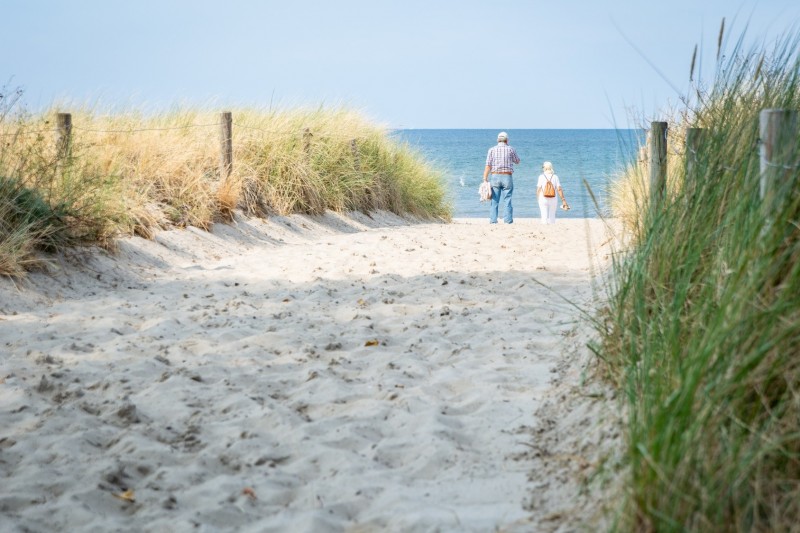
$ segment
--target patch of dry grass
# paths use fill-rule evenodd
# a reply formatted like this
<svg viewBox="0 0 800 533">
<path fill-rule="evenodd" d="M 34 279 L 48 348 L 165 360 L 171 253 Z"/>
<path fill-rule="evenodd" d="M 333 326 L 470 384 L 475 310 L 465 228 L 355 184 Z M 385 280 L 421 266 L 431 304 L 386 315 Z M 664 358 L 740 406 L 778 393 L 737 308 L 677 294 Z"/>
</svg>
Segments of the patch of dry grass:
<svg viewBox="0 0 800 533">
<path fill-rule="evenodd" d="M 186 108 L 148 117 L 136 111 L 103 114 L 94 109 L 71 109 L 73 127 L 69 155 L 64 155 L 55 126 L 55 110 L 36 115 L 12 111 L 13 104 L 6 100 L 5 112 L 0 114 L 0 136 L 6 140 L 0 151 L 0 176 L 41 197 L 54 216 L 47 219 L 55 225 L 47 230 L 51 246 L 69 246 L 80 242 L 111 244 L 116 234 L 135 234 L 150 238 L 161 227 L 190 225 L 208 229 L 213 223 L 229 220 L 236 208 L 257 216 L 356 210 L 367 212 L 381 209 L 404 215 L 448 220 L 451 215 L 441 175 L 407 146 L 395 144 L 381 127 L 374 125 L 356 112 L 343 109 L 272 111 L 241 109 L 233 111 L 233 165 L 231 174 L 221 172 L 220 113 Z M 0 264 L 8 264 L 0 273 L 17 275 L 35 250 L 42 247 L 41 235 L 27 230 L 1 210 L 17 201 L 10 197 L 0 197 Z"/>
</svg>

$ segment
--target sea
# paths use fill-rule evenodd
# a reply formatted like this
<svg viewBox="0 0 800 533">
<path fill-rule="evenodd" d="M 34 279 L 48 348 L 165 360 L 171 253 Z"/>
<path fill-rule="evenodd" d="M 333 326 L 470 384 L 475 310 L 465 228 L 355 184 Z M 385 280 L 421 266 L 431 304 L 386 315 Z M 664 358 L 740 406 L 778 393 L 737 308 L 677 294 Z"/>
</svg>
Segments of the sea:
<svg viewBox="0 0 800 533">
<path fill-rule="evenodd" d="M 536 218 L 540 216 L 536 195 L 536 185 L 543 161 L 551 161 L 558 176 L 571 210 L 559 210 L 556 217 L 579 218 L 592 218 L 609 215 L 608 199 L 612 184 L 628 164 L 632 163 L 645 139 L 645 131 L 637 129 L 519 129 L 506 131 L 509 136 L 509 145 L 514 146 L 522 162 L 515 167 L 512 202 L 515 218 Z M 496 144 L 498 129 L 400 129 L 391 131 L 391 136 L 418 153 L 443 175 L 449 199 L 454 209 L 454 216 L 461 218 L 489 218 L 489 202 L 480 203 L 478 189 L 481 183 L 488 149 Z"/>
</svg>

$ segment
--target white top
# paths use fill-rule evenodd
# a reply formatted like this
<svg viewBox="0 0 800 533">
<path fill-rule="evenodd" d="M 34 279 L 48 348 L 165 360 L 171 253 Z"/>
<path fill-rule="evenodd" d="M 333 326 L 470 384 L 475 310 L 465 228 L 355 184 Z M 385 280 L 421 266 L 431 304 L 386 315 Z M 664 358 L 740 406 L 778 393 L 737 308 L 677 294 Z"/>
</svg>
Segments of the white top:
<svg viewBox="0 0 800 533">
<path fill-rule="evenodd" d="M 543 172 L 538 178 L 537 191 L 540 187 L 543 195 L 545 185 L 547 178 Z M 550 180 L 553 185 L 558 197 L 558 190 L 560 186 L 560 182 L 558 177 L 555 173 L 550 176 Z"/>
</svg>

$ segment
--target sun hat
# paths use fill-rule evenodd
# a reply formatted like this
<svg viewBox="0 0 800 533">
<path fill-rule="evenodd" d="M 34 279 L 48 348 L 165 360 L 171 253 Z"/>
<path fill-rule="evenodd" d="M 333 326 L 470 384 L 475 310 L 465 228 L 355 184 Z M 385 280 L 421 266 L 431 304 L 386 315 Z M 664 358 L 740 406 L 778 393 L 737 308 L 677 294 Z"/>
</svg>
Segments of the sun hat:
<svg viewBox="0 0 800 533">
<path fill-rule="evenodd" d="M 504 131 L 499 133 L 497 138 L 498 142 L 503 141 L 507 141 L 508 139 L 508 134 Z"/>
</svg>

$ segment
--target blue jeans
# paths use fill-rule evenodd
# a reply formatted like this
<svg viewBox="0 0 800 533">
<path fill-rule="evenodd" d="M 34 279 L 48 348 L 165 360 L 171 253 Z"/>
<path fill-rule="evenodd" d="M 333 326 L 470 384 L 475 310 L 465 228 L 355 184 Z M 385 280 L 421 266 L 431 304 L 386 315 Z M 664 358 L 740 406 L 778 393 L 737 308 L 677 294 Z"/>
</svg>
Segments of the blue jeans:
<svg viewBox="0 0 800 533">
<path fill-rule="evenodd" d="M 513 223 L 512 192 L 513 194 L 513 179 L 511 174 L 492 174 L 490 177 L 490 183 L 492 187 L 492 195 L 490 211 L 490 223 L 497 223 L 499 206 L 502 192 L 504 192 L 504 223 L 509 224 Z"/>
</svg>

